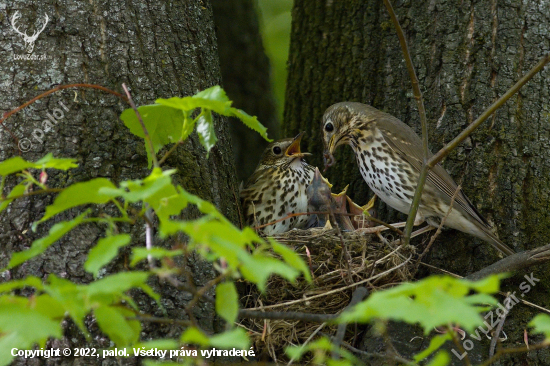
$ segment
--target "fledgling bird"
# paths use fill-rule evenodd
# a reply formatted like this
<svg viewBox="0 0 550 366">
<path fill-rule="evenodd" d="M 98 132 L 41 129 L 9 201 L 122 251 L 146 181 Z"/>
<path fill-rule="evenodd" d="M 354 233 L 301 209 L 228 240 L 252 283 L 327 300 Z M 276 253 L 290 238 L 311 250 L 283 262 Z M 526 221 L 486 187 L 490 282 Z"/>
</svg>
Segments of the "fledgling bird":
<svg viewBox="0 0 550 366">
<path fill-rule="evenodd" d="M 374 193 L 387 204 L 398 211 L 408 214 L 417 184 L 423 160 L 422 142 L 418 135 L 407 125 L 391 115 L 364 104 L 353 102 L 341 102 L 331 106 L 325 111 L 321 124 L 325 147 L 325 163 L 328 167 L 334 163 L 333 153 L 338 146 L 347 144 L 352 147 L 362 176 Z M 431 226 L 439 226 L 438 219 L 444 218 L 449 209 L 452 197 L 457 189 L 457 184 L 439 163 L 429 172 L 415 221 L 416 226 L 426 220 Z M 489 224 L 482 216 L 461 189 L 457 194 L 451 212 L 445 221 L 446 226 L 471 234 L 484 240 L 506 255 L 510 255 L 515 252 L 499 240 L 493 233 Z"/>
<path fill-rule="evenodd" d="M 252 176 L 248 180 L 244 188 L 240 193 L 247 224 L 253 226 L 260 226 L 280 219 L 291 213 L 307 213 L 307 204 L 306 189 L 314 176 L 314 168 L 305 162 L 304 156 L 312 154 L 300 152 L 300 142 L 304 132 L 293 138 L 283 139 L 270 144 L 263 153 L 261 160 Z M 309 215 L 291 217 L 275 224 L 264 227 L 262 231 L 267 235 L 282 233 L 294 228 L 306 228 L 309 220 Z"/>
</svg>

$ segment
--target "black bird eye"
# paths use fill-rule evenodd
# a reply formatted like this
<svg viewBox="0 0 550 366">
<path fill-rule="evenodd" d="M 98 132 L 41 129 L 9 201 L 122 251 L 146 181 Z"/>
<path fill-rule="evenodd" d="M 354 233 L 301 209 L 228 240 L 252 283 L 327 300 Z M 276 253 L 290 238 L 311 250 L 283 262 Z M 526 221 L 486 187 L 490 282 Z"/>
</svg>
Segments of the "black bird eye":
<svg viewBox="0 0 550 366">
<path fill-rule="evenodd" d="M 332 132 L 334 130 L 334 126 L 333 126 L 332 122 L 330 122 L 325 125 L 325 130 L 328 132 Z"/>
<path fill-rule="evenodd" d="M 282 150 L 281 149 L 279 146 L 274 146 L 272 150 L 274 154 L 278 155 L 281 154 Z"/>
</svg>

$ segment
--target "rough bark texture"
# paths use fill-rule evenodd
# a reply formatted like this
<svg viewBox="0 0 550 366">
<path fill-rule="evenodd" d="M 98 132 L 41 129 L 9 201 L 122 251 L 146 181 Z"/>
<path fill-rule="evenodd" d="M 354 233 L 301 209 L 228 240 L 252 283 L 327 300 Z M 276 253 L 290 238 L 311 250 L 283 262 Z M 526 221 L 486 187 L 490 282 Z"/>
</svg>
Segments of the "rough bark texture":
<svg viewBox="0 0 550 366">
<path fill-rule="evenodd" d="M 157 98 L 191 95 L 203 89 L 220 83 L 220 72 L 211 5 L 208 1 L 186 0 L 167 2 L 132 0 L 122 2 L 100 1 L 56 1 L 51 0 L 29 6 L 27 0 L 0 4 L 0 47 L 4 61 L 0 64 L 0 110 L 7 111 L 56 85 L 82 82 L 99 84 L 120 91 L 122 82 L 129 86 L 137 105 L 151 103 Z M 149 173 L 143 141 L 130 134 L 118 116 L 128 106 L 115 97 L 97 91 L 80 90 L 58 93 L 33 105 L 5 123 L 21 139 L 29 139 L 33 146 L 21 155 L 28 160 L 38 159 L 47 153 L 77 159 L 79 167 L 67 172 L 50 172 L 48 183 L 51 187 L 60 187 L 97 177 L 107 177 L 116 182 L 144 177 Z M 176 182 L 192 192 L 214 203 L 234 222 L 238 222 L 238 192 L 226 119 L 219 119 L 217 125 L 219 141 L 208 158 L 195 135 L 172 155 L 163 168 L 177 168 Z M 104 227 L 88 225 L 75 229 L 39 257 L 11 271 L 2 273 L 2 279 L 19 278 L 29 275 L 44 277 L 52 273 L 79 283 L 89 283 L 93 277 L 83 269 L 83 263 L 90 248 L 104 232 Z M 0 215 L 0 268 L 5 267 L 12 252 L 27 249 L 33 240 L 44 235 L 53 223 L 73 217 L 78 210 L 73 210 L 41 225 L 36 233 L 30 230 L 31 224 L 42 216 L 46 205 L 53 201 L 54 196 L 35 196 L 17 201 Z M 14 32 L 9 21 L 17 9 L 21 12 L 20 26 L 30 34 L 47 13 L 51 20 L 35 44 L 34 55 L 46 55 L 47 59 L 40 61 L 15 61 L 12 55 L 25 54 L 23 38 Z M 162 303 L 170 318 L 185 319 L 183 307 L 192 297 L 166 284 L 151 283 L 162 295 Z M 201 286 L 214 276 L 214 269 L 197 257 L 191 258 L 185 266 L 192 274 L 196 285 Z M 215 332 L 220 326 L 211 303 L 200 303 L 195 308 L 195 316 L 206 331 Z M 145 324 L 142 339 L 179 336 L 182 327 Z M 48 360 L 47 365 L 97 364 L 110 365 L 119 364 L 115 359 L 66 358 Z M 55 347 L 83 347 L 85 342 L 82 334 L 68 321 L 65 340 L 53 343 Z M 2 130 L 0 134 L 0 161 L 17 155 L 17 149 L 11 136 Z M 43 124 L 47 113 L 59 107 L 59 100 L 71 110 L 48 131 Z M 152 299 L 136 291 L 136 301 L 144 312 L 159 316 L 165 316 Z M 99 333 L 91 317 L 87 323 L 96 336 L 88 346 L 103 348 L 110 346 L 108 339 Z M 134 245 L 144 246 L 143 222 L 131 227 L 120 227 L 124 231 L 131 231 Z M 108 269 L 109 273 L 128 269 L 129 250 L 125 250 Z M 43 144 L 34 139 L 32 135 L 34 129 L 44 129 Z M 111 207 L 96 208 L 95 212 L 115 213 Z M 197 210 L 187 209 L 186 217 L 197 217 Z M 121 364 L 136 364 L 137 360 L 121 359 Z M 163 243 L 156 244 L 172 247 L 174 241 Z M 30 364 L 41 364 L 40 360 L 26 361 Z M 8 182 L 8 188 L 15 184 L 13 179 Z M 26 364 L 25 360 L 18 360 L 16 364 Z"/>
<path fill-rule="evenodd" d="M 270 138 L 278 138 L 279 127 L 273 94 L 271 89 L 269 61 L 264 51 L 254 1 L 250 0 L 212 0 L 223 83 L 229 97 L 234 101 L 234 105 L 252 115 L 256 115 L 261 123 L 267 127 Z M 230 119 L 230 131 L 239 181 L 245 181 L 252 174 L 267 143 L 259 134 L 251 130 L 237 120 Z"/>
<path fill-rule="evenodd" d="M 406 34 L 425 100 L 430 134 L 429 138 L 432 151 L 436 151 L 455 136 L 537 62 L 541 56 L 550 51 L 550 3 L 541 1 L 450 1 L 435 0 L 431 1 L 394 1 L 394 7 Z M 382 1 L 373 0 L 331 1 L 304 0 L 296 2 L 294 9 L 287 92 L 283 129 L 288 136 L 301 130 L 308 131 L 307 151 L 313 152 L 312 163 L 322 166 L 322 146 L 320 120 L 325 109 L 333 103 L 346 100 L 364 102 L 394 115 L 421 133 L 416 103 L 397 37 Z M 550 143 L 550 68 L 547 67 L 444 161 L 444 166 L 464 188 L 465 192 L 495 227 L 500 238 L 517 251 L 534 248 L 548 243 L 550 216 L 550 161 L 547 153 Z M 442 235 L 431 250 L 430 263 L 465 276 L 499 259 L 490 246 L 470 236 L 449 230 Z M 358 203 L 364 204 L 371 193 L 359 174 L 351 148 L 339 148 L 336 165 L 327 172 L 337 191 L 349 183 L 351 193 Z M 505 346 L 522 345 L 523 330 L 536 311 L 518 304 L 509 316 L 504 329 L 510 339 Z M 522 299 L 548 306 L 548 265 L 535 271 L 534 276 L 542 280 Z M 506 364 L 550 364 L 550 352 L 543 351 L 507 359 Z M 474 341 L 475 348 L 469 354 L 474 360 L 487 358 L 489 340 Z M 381 218 L 394 222 L 405 217 L 379 203 Z M 522 273 L 503 283 L 503 290 L 521 292 L 518 287 L 523 278 Z M 397 326 L 400 339 L 411 339 L 415 332 Z M 362 346 L 374 350 L 375 346 L 367 336 Z M 404 353 L 411 355 L 410 347 Z"/>
</svg>

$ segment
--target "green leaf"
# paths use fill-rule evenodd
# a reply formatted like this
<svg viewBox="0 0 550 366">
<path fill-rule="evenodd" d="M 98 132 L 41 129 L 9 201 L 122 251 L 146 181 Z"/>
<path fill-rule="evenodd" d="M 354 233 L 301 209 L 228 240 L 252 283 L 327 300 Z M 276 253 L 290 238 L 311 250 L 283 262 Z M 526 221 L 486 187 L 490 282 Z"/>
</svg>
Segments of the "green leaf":
<svg viewBox="0 0 550 366">
<path fill-rule="evenodd" d="M 157 104 L 138 107 L 138 109 L 152 141 L 155 154 L 164 146 L 170 143 L 178 142 L 182 133 L 182 129 L 184 120 L 184 116 L 181 110 L 175 109 L 165 105 Z M 124 123 L 130 130 L 135 135 L 144 139 L 145 135 L 141 125 L 136 115 L 134 110 L 130 108 L 125 110 L 120 117 Z M 152 159 L 148 148 L 146 148 L 148 159 L 148 166 L 151 167 L 152 163 Z"/>
<path fill-rule="evenodd" d="M 529 322 L 529 326 L 534 328 L 533 333 L 538 334 L 544 334 L 546 341 L 550 340 L 550 316 L 546 314 L 538 314 Z"/>
<path fill-rule="evenodd" d="M 234 348 L 243 350 L 248 348 L 250 344 L 249 339 L 245 331 L 241 328 L 235 328 L 231 330 L 220 334 L 217 334 L 210 337 L 210 345 L 217 348 L 225 349 L 229 349 Z"/>
<path fill-rule="evenodd" d="M 86 204 L 103 204 L 108 202 L 113 197 L 100 191 L 101 188 L 117 188 L 107 178 L 97 178 L 86 182 L 76 183 L 63 190 L 56 198 L 53 204 L 47 207 L 45 215 L 38 222 L 43 222 L 57 214 L 71 208 Z"/>
<path fill-rule="evenodd" d="M 208 156 L 210 151 L 217 141 L 217 138 L 215 133 L 213 120 L 212 118 L 212 114 L 210 110 L 203 110 L 198 120 L 197 125 L 197 133 L 199 137 L 200 142 L 206 150 Z"/>
<path fill-rule="evenodd" d="M 121 272 L 103 278 L 94 282 L 87 286 L 87 291 L 90 297 L 106 295 L 115 295 L 120 294 L 134 287 L 143 288 L 143 286 L 147 286 L 146 282 L 150 274 L 146 272 Z"/>
<path fill-rule="evenodd" d="M 60 170 L 65 170 L 76 167 L 78 166 L 75 159 L 54 158 L 52 154 L 50 153 L 35 163 L 29 162 L 19 156 L 8 159 L 0 163 L 0 176 L 4 176 L 18 172 L 24 170 L 31 168 L 43 169 L 50 168 L 54 168 Z"/>
<path fill-rule="evenodd" d="M 447 333 L 433 337 L 430 341 L 428 348 L 421 352 L 417 354 L 413 358 L 415 362 L 419 362 L 423 360 L 439 349 L 445 342 L 452 339 L 451 333 L 447 332 Z"/>
<path fill-rule="evenodd" d="M 284 245 L 277 242 L 270 237 L 270 242 L 273 248 L 274 252 L 280 254 L 286 263 L 301 272 L 309 283 L 312 281 L 310 271 L 307 265 L 297 253 L 291 249 Z"/>
<path fill-rule="evenodd" d="M 15 289 L 20 289 L 26 287 L 33 287 L 38 290 L 41 290 L 43 287 L 42 281 L 40 278 L 33 276 L 29 276 L 23 279 L 8 281 L 9 282 L 0 283 L 0 293 L 10 292 Z"/>
<path fill-rule="evenodd" d="M 445 351 L 441 351 L 425 366 L 447 366 L 450 362 L 450 358 L 449 354 Z"/>
<path fill-rule="evenodd" d="M 72 158 L 54 158 L 52 154 L 48 153 L 46 156 L 39 160 L 35 164 L 35 168 L 42 169 L 51 168 L 61 170 L 67 170 L 71 168 L 75 168 L 79 166 L 76 163 L 77 160 Z"/>
<path fill-rule="evenodd" d="M 447 276 L 432 276 L 414 283 L 405 283 L 388 290 L 376 292 L 367 299 L 339 317 L 339 321 L 350 322 L 368 322 L 374 319 L 402 321 L 412 324 L 420 324 L 427 334 L 435 327 L 442 326 L 452 323 L 460 324 L 460 326 L 471 332 L 476 327 L 482 324 L 483 320 L 479 314 L 485 307 L 476 306 L 481 302 L 495 305 L 497 301 L 493 297 L 483 294 L 469 295 L 472 290 L 476 289 L 481 292 L 492 292 L 498 290 L 498 286 L 495 286 L 493 280 L 483 281 L 481 285 L 473 282 L 458 279 Z"/>
<path fill-rule="evenodd" d="M 118 347 L 126 347 L 138 341 L 141 329 L 139 321 L 126 319 L 126 317 L 130 317 L 134 314 L 127 309 L 111 306 L 101 306 L 94 310 L 95 317 L 102 332 L 106 334 Z"/>
<path fill-rule="evenodd" d="M 84 212 L 73 220 L 59 223 L 54 225 L 50 230 L 47 236 L 33 242 L 30 249 L 21 252 L 13 253 L 10 261 L 8 265 L 8 269 L 12 268 L 44 252 L 47 248 L 53 244 L 67 233 L 80 224 L 84 219 L 88 212 Z"/>
<path fill-rule="evenodd" d="M 0 365 L 7 365 L 13 358 L 10 351 L 14 348 L 23 349 L 31 349 L 36 342 L 43 347 L 49 337 L 61 338 L 62 334 L 61 325 L 61 321 L 54 321 L 40 313 L 19 305 L 13 304 L 0 304 Z"/>
<path fill-rule="evenodd" d="M 171 258 L 175 256 L 184 254 L 183 250 L 171 250 L 163 248 L 158 247 L 154 247 L 150 250 L 146 248 L 139 247 L 132 249 L 132 255 L 130 264 L 131 268 L 141 261 L 144 260 L 150 256 L 156 259 L 161 259 L 167 257 Z"/>
<path fill-rule="evenodd" d="M 208 337 L 198 329 L 194 327 L 188 327 L 182 335 L 180 339 L 181 342 L 184 343 L 195 344 L 201 346 L 207 346 L 211 343 Z"/>
<path fill-rule="evenodd" d="M 87 271 L 93 273 L 96 278 L 100 269 L 107 264 L 117 255 L 119 248 L 120 248 L 129 244 L 131 239 L 130 235 L 126 234 L 121 234 L 119 235 L 106 237 L 99 240 L 97 245 L 90 250 L 89 254 L 84 266 Z"/>
<path fill-rule="evenodd" d="M 13 200 L 14 199 L 9 199 L 18 196 L 23 195 L 26 189 L 28 183 L 25 181 L 23 181 L 13 188 L 9 195 L 8 195 L 4 201 L 0 201 L 0 212 L 2 212 Z M 0 193 L 0 200 L 1 198 L 1 191 Z"/>
<path fill-rule="evenodd" d="M 66 279 L 60 278 L 52 274 L 50 274 L 48 278 L 48 284 L 44 287 L 44 291 L 59 304 L 63 307 L 64 311 L 68 313 L 74 322 L 85 335 L 88 336 L 88 331 L 84 324 L 84 319 L 91 309 L 89 303 L 84 301 L 86 286 L 79 286 Z"/>
<path fill-rule="evenodd" d="M 216 288 L 216 297 L 215 306 L 217 314 L 227 321 L 229 324 L 233 324 L 237 319 L 239 308 L 239 303 L 238 294 L 235 286 L 233 282 L 229 281 L 229 282 L 220 283 Z"/>
<path fill-rule="evenodd" d="M 267 128 L 261 124 L 255 116 L 251 116 L 239 109 L 231 108 L 231 112 L 233 116 L 239 118 L 246 126 L 259 133 L 263 138 L 269 142 L 274 140 L 267 138 Z"/>
<path fill-rule="evenodd" d="M 0 163 L 0 176 L 6 176 L 26 169 L 35 167 L 35 163 L 29 162 L 18 156 L 11 158 L 6 160 Z"/>
<path fill-rule="evenodd" d="M 175 97 L 168 99 L 157 99 L 156 103 L 174 108 L 180 109 L 185 112 L 191 112 L 197 108 L 208 109 L 222 115 L 229 115 L 229 110 L 231 105 L 231 101 L 227 97 L 221 86 L 214 86 L 204 90 L 193 96 L 183 97 L 184 98 Z"/>
</svg>

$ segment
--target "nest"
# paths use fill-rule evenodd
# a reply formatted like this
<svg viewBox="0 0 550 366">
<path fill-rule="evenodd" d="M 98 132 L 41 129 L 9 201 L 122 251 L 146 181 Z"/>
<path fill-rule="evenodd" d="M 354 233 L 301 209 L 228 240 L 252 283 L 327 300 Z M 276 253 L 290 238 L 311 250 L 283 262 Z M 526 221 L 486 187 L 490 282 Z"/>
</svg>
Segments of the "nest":
<svg viewBox="0 0 550 366">
<path fill-rule="evenodd" d="M 294 248 L 309 265 L 312 274 L 313 282 L 309 284 L 302 278 L 294 285 L 277 276 L 272 276 L 263 295 L 257 289 L 251 288 L 247 296 L 241 300 L 245 308 L 264 308 L 269 311 L 300 312 L 322 314 L 335 314 L 341 312 L 349 303 L 356 286 L 364 286 L 372 290 L 392 286 L 410 279 L 413 266 L 411 259 L 413 249 L 400 247 L 397 242 L 362 233 L 352 232 L 340 233 L 336 230 L 309 229 L 311 230 L 294 230 L 275 236 L 278 241 Z M 287 359 L 283 349 L 290 345 L 300 345 L 321 333 L 331 335 L 336 334 L 336 327 L 325 325 L 320 330 L 321 324 L 286 320 L 261 320 L 249 319 L 242 322 L 244 327 L 252 331 L 252 339 L 255 344 L 257 353 L 267 353 L 275 362 Z M 342 243 L 345 243 L 346 250 L 342 250 Z"/>
</svg>

